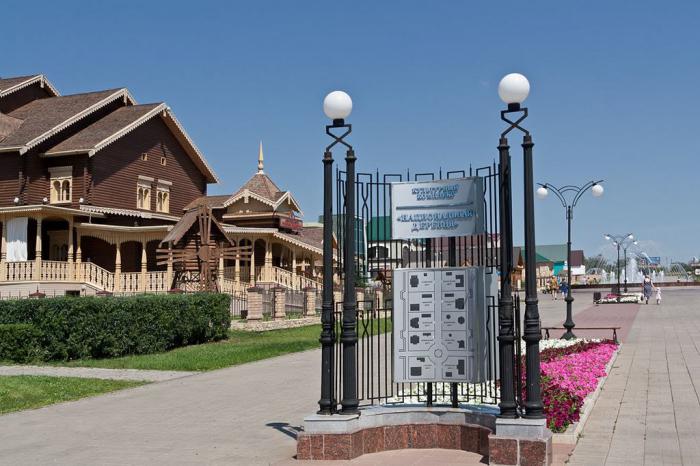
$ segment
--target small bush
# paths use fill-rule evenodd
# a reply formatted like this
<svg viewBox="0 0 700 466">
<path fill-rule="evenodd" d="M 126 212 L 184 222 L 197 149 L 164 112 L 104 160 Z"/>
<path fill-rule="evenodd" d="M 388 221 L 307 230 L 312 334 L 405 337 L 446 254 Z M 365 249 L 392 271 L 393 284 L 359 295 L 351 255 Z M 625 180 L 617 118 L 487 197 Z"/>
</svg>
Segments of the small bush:
<svg viewBox="0 0 700 466">
<path fill-rule="evenodd" d="M 227 338 L 230 323 L 229 296 L 224 294 L 208 293 L 171 295 L 144 295 L 129 297 L 67 297 L 0 301 L 0 324 L 31 324 L 40 332 L 39 343 L 45 360 L 68 360 L 73 359 L 114 357 L 132 354 L 141 354 L 165 351 L 176 347 Z"/>
<path fill-rule="evenodd" d="M 42 359 L 42 352 L 40 344 L 41 332 L 34 326 L 30 324 L 0 324 L 0 360 L 7 360 L 22 363 L 36 361 Z"/>
</svg>

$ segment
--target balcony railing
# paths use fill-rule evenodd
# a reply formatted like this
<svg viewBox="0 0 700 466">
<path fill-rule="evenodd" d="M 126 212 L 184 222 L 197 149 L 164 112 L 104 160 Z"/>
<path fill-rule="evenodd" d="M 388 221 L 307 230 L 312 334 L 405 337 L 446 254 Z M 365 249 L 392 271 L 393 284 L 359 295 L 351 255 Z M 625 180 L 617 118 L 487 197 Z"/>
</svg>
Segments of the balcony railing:
<svg viewBox="0 0 700 466">
<path fill-rule="evenodd" d="M 0 263 L 0 281 L 11 282 L 25 282 L 29 281 L 86 283 L 103 291 L 132 293 L 143 292 L 167 292 L 171 284 L 167 282 L 167 272 L 161 271 L 135 272 L 120 272 L 116 281 L 117 275 L 91 262 L 76 263 L 64 261 L 29 261 Z M 298 290 L 310 287 L 320 289 L 322 284 L 319 280 L 300 275 L 279 267 L 267 267 L 259 266 L 255 268 L 256 283 L 274 284 L 293 290 Z M 220 285 L 223 292 L 230 293 L 237 293 L 245 291 L 251 286 L 249 267 L 240 267 L 239 280 L 235 280 L 235 267 L 226 267 L 224 271 L 224 276 Z"/>
<path fill-rule="evenodd" d="M 35 261 L 22 261 L 20 262 L 5 262 L 3 265 L 4 269 L 4 276 L 7 282 L 30 281 L 34 279 L 34 271 Z"/>
<path fill-rule="evenodd" d="M 99 266 L 90 262 L 81 263 L 80 276 L 84 282 L 94 286 L 105 291 L 112 292 L 114 291 L 114 274 Z"/>
</svg>

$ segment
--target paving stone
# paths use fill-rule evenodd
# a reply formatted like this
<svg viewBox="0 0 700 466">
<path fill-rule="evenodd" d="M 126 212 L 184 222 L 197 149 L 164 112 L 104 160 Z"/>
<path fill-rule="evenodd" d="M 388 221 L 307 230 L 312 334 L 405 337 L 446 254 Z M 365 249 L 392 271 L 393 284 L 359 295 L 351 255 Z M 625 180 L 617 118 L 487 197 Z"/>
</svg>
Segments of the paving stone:
<svg viewBox="0 0 700 466">
<path fill-rule="evenodd" d="M 698 400 L 698 390 L 700 382 L 700 354 L 695 343 L 700 336 L 700 314 L 696 311 L 700 306 L 700 289 L 669 289 L 662 307 L 641 306 L 607 381 L 583 431 L 583 437 L 575 448 L 568 464 L 646 464 L 651 465 L 674 464 L 700 464 L 700 444 L 696 433 L 700 430 L 700 404 Z M 590 455 L 597 444 L 599 452 L 596 457 Z M 595 437 L 587 440 L 589 434 Z"/>
</svg>

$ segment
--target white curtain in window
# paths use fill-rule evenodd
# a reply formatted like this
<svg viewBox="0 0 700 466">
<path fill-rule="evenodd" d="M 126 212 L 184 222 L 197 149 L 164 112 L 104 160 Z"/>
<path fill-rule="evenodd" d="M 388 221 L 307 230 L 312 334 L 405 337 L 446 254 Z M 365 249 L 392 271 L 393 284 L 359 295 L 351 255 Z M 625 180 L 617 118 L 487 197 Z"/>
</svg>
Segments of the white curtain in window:
<svg viewBox="0 0 700 466">
<path fill-rule="evenodd" d="M 7 220 L 7 237 L 6 241 L 7 249 L 7 261 L 27 261 L 27 235 L 28 217 L 20 217 Z"/>
</svg>

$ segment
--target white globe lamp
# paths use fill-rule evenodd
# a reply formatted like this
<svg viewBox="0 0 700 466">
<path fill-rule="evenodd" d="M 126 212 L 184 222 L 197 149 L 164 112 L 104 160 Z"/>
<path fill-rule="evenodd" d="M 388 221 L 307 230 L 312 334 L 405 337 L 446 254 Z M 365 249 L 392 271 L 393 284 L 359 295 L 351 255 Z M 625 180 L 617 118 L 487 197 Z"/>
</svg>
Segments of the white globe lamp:
<svg viewBox="0 0 700 466">
<path fill-rule="evenodd" d="M 600 184 L 596 184 L 591 187 L 592 194 L 593 196 L 597 198 L 601 197 L 604 193 L 604 187 Z"/>
<path fill-rule="evenodd" d="M 546 187 L 542 186 L 541 186 L 536 190 L 536 194 L 539 199 L 545 199 L 548 195 L 548 190 Z"/>
<path fill-rule="evenodd" d="M 530 86 L 529 82 L 525 76 L 519 73 L 510 73 L 502 78 L 498 87 L 498 94 L 502 101 L 508 105 L 509 110 L 518 110 L 521 104 L 525 101 L 529 94 L 530 90 Z"/>
<path fill-rule="evenodd" d="M 352 110 L 352 100 L 347 93 L 338 90 L 330 93 L 324 98 L 323 104 L 323 108 L 325 115 L 336 123 L 338 121 L 341 125 L 343 120 L 349 116 Z"/>
</svg>

